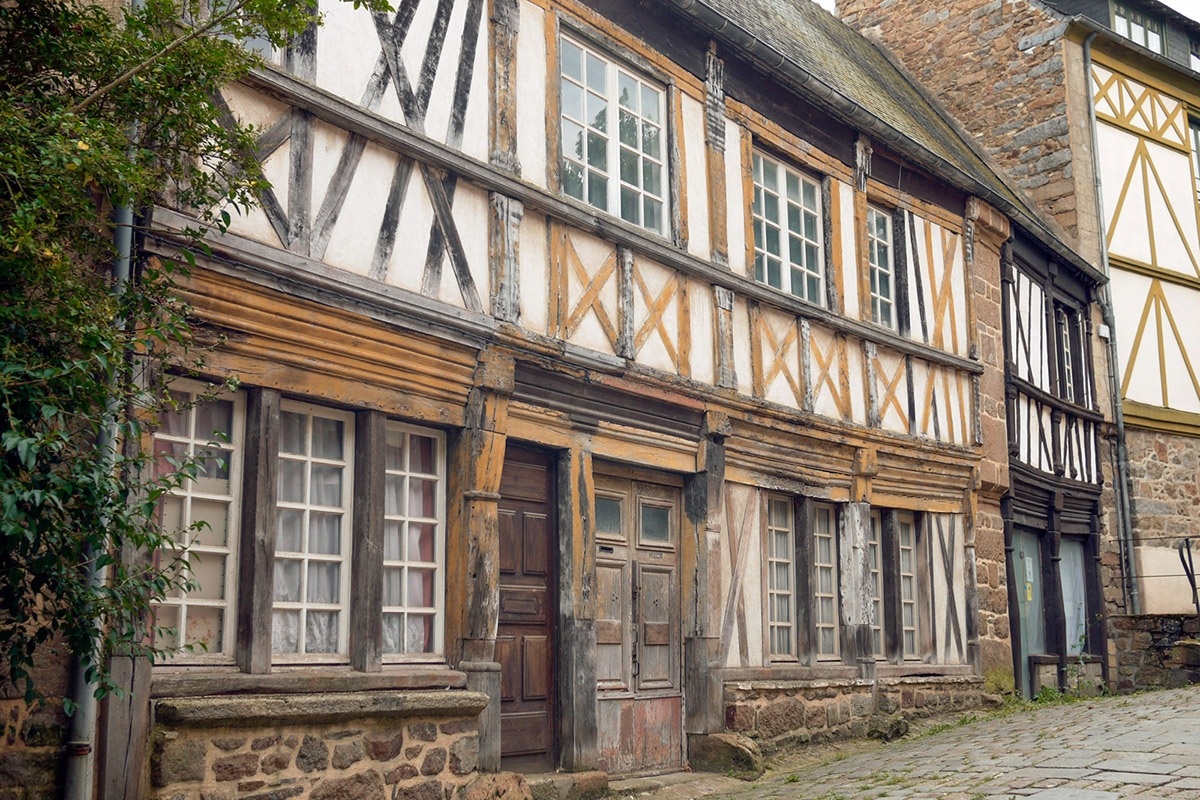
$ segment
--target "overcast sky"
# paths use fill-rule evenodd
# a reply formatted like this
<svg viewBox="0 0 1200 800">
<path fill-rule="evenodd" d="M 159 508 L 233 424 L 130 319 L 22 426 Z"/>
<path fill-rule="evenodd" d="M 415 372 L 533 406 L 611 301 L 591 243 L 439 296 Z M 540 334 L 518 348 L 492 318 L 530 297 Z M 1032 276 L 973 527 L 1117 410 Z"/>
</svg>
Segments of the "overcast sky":
<svg viewBox="0 0 1200 800">
<path fill-rule="evenodd" d="M 1200 0 L 1161 0 L 1164 4 L 1193 19 L 1200 21 Z M 818 3 L 833 12 L 835 0 L 816 0 Z"/>
</svg>

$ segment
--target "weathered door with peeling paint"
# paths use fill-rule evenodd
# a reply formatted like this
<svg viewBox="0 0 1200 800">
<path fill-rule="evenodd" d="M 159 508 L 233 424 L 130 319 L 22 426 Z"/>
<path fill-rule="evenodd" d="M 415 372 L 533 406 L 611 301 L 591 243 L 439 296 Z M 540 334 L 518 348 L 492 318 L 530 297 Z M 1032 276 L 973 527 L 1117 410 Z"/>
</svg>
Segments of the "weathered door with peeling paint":
<svg viewBox="0 0 1200 800">
<path fill-rule="evenodd" d="M 678 551 L 679 543 L 679 489 L 674 486 L 608 475 L 596 475 L 597 617 L 598 738 L 600 767 L 613 775 L 657 771 L 682 765 L 682 738 Z"/>
<path fill-rule="evenodd" d="M 554 529 L 552 509 L 551 459 L 548 454 L 510 447 L 503 471 L 499 509 L 500 561 L 500 604 L 496 656 L 501 666 L 501 752 L 504 769 L 525 772 L 551 771 L 554 767 L 555 722 L 554 717 Z"/>
</svg>

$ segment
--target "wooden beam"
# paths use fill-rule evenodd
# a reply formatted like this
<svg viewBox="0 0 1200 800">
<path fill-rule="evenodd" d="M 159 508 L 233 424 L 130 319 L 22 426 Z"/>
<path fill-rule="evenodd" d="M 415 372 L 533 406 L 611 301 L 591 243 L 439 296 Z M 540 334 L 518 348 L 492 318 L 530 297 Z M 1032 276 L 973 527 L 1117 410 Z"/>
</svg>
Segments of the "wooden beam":
<svg viewBox="0 0 1200 800">
<path fill-rule="evenodd" d="M 728 265 L 728 227 L 725 154 L 725 108 L 724 63 L 717 55 L 714 43 L 710 43 L 710 48 L 706 55 L 705 96 L 705 134 L 710 243 L 710 251 L 713 262 L 720 265 Z"/>
<path fill-rule="evenodd" d="M 490 299 L 489 308 L 492 316 L 502 321 L 518 324 L 521 316 L 520 287 L 519 229 L 524 213 L 524 206 L 520 201 L 492 191 L 489 195 L 489 245 Z"/>
<path fill-rule="evenodd" d="M 252 387 L 247 390 L 246 415 L 246 439 L 244 455 L 237 607 L 237 633 L 235 656 L 240 670 L 254 674 L 270 673 L 272 640 L 273 564 L 277 520 L 276 496 L 280 394 L 277 390 Z"/>
<path fill-rule="evenodd" d="M 383 514 L 386 459 L 387 419 L 382 411 L 363 410 L 355 414 L 353 532 L 351 553 L 350 618 L 349 643 L 351 664 L 354 669 L 364 672 L 379 672 L 382 668 L 382 614 L 383 574 L 380 568 L 383 558 L 384 521 Z"/>
<path fill-rule="evenodd" d="M 520 166 L 517 154 L 517 89 L 516 84 L 517 42 L 520 15 L 519 2 L 515 0 L 491 0 L 489 19 L 490 24 L 489 51 L 491 101 L 489 105 L 489 161 L 493 166 L 516 175 L 520 175 Z"/>
<path fill-rule="evenodd" d="M 900 581 L 900 557 L 898 512 L 893 509 L 883 509 L 881 513 L 881 525 L 879 546 L 881 581 L 881 602 L 883 645 L 883 657 L 894 665 L 904 661 L 902 619 L 902 603 Z"/>
<path fill-rule="evenodd" d="M 598 763 L 595 605 L 594 488 L 591 452 L 577 445 L 560 455 L 557 473 L 559 564 L 559 605 L 557 622 L 560 672 L 557 678 L 561 712 L 560 766 L 569 772 L 595 769 Z"/>
</svg>

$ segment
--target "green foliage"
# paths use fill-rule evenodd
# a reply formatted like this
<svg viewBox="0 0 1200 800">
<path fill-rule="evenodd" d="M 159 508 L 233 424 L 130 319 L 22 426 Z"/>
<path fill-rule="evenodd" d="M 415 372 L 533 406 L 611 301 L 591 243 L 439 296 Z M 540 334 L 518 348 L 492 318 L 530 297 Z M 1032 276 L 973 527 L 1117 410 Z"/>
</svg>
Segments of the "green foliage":
<svg viewBox="0 0 1200 800">
<path fill-rule="evenodd" d="M 146 0 L 133 11 L 117 12 L 88 0 L 0 0 L 0 554 L 0 678 L 22 689 L 28 702 L 44 699 L 32 668 L 44 647 L 64 647 L 81 656 L 99 697 L 116 689 L 104 667 L 114 651 L 159 658 L 146 627 L 151 603 L 188 580 L 172 535 L 159 532 L 154 503 L 163 494 L 196 472 L 196 464 L 154 458 L 145 452 L 146 426 L 172 401 L 161 385 L 167 361 L 179 369 L 198 365 L 186 308 L 176 297 L 175 281 L 185 270 L 174 264 L 134 258 L 132 280 L 117 293 L 108 272 L 115 255 L 112 210 L 119 205 L 135 209 L 140 221 L 157 200 L 191 210 L 203 225 L 176 237 L 188 261 L 207 229 L 228 226 L 231 211 L 251 206 L 265 182 L 253 155 L 254 129 L 230 121 L 214 92 L 260 62 L 237 41 L 256 37 L 284 47 L 313 20 L 308 0 Z M 92 562 L 109 570 L 104 586 L 89 585 L 86 567 Z M 383 0 L 354 1 L 382 11 Z M 138 223 L 137 238 L 153 233 Z"/>
</svg>

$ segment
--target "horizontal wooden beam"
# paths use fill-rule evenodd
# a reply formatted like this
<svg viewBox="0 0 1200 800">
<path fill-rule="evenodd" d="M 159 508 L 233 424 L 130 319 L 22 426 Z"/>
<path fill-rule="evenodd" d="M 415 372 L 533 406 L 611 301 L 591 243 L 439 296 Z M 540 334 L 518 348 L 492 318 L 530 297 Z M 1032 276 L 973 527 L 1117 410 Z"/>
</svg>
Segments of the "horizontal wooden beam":
<svg viewBox="0 0 1200 800">
<path fill-rule="evenodd" d="M 1053 395 L 1038 387 L 1020 376 L 1010 374 L 1008 379 L 1018 393 L 1022 394 L 1069 415 L 1099 424 L 1105 422 L 1104 415 Z"/>
<path fill-rule="evenodd" d="M 537 187 L 396 122 L 390 121 L 334 94 L 301 81 L 269 65 L 242 78 L 245 85 L 272 96 L 338 128 L 361 135 L 387 149 L 450 172 L 487 191 L 495 191 L 520 200 L 526 207 L 639 253 L 645 257 L 750 298 L 855 337 L 875 342 L 937 364 L 976 374 L 984 372 L 980 363 L 893 334 L 876 326 L 846 318 L 775 291 L 769 287 L 675 248 L 670 242 L 607 215 L 598 214 L 586 206 Z"/>
</svg>

